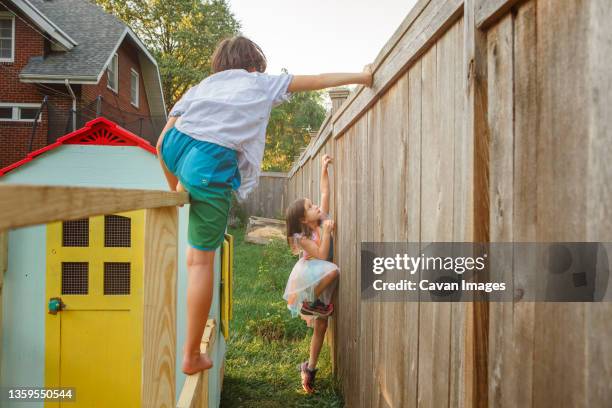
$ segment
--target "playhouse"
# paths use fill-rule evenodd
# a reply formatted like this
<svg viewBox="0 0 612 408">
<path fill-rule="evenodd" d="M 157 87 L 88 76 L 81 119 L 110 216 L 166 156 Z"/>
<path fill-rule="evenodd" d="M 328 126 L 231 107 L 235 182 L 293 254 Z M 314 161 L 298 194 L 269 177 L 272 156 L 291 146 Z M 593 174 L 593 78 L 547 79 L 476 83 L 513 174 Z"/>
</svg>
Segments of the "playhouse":
<svg viewBox="0 0 612 408">
<path fill-rule="evenodd" d="M 8 266 L 2 280 L 2 341 L 0 353 L 0 387 L 74 387 L 76 391 L 75 407 L 144 407 L 142 379 L 148 339 L 143 331 L 143 319 L 155 319 L 143 299 L 144 251 L 144 209 L 12 230 L 8 234 Z M 31 153 L 20 161 L 0 170 L 0 183 L 168 190 L 154 147 L 150 143 L 104 118 L 96 118 L 82 128 L 58 139 L 55 143 Z M 215 407 L 219 405 L 225 350 L 231 314 L 231 255 L 233 243 L 230 235 L 215 258 L 215 288 L 207 331 L 215 340 L 209 352 L 215 366 L 208 372 L 207 406 Z M 171 285 L 164 288 L 175 302 L 176 311 L 171 344 L 176 348 L 174 395 L 178 401 L 187 378 L 180 370 L 186 322 L 186 262 L 188 207 L 178 208 L 178 268 L 173 279 L 159 281 L 155 285 Z M 43 406 L 60 406 L 47 403 Z"/>
</svg>

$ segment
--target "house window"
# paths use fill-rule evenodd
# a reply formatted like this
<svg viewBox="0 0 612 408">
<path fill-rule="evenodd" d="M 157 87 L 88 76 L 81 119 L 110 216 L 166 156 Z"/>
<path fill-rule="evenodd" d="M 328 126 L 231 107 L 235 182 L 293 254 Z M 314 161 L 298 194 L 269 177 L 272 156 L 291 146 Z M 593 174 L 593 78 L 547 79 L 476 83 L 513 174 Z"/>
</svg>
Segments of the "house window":
<svg viewBox="0 0 612 408">
<path fill-rule="evenodd" d="M 139 107 L 139 75 L 133 68 L 131 71 L 131 104 L 137 108 Z"/>
<path fill-rule="evenodd" d="M 0 62 L 14 62 L 15 35 L 15 25 L 14 18 L 11 14 L 5 13 L 0 12 Z"/>
<path fill-rule="evenodd" d="M 118 55 L 114 54 L 111 60 L 107 69 L 108 82 L 107 86 L 116 93 L 118 93 Z"/>
<path fill-rule="evenodd" d="M 13 116 L 13 108 L 11 107 L 0 107 L 0 120 L 12 120 Z"/>
<path fill-rule="evenodd" d="M 23 104 L 13 103 L 0 103 L 0 121 L 30 122 L 34 121 L 39 110 L 41 106 L 40 104 L 35 104 L 27 103 Z M 41 117 L 37 118 L 40 122 Z"/>
</svg>

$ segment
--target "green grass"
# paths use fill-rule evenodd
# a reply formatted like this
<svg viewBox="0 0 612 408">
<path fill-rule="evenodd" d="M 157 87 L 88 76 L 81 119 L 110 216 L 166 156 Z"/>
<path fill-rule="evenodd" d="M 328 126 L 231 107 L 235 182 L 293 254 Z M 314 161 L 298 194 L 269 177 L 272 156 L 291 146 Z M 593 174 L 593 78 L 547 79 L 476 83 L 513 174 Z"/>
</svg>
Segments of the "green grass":
<svg viewBox="0 0 612 408">
<path fill-rule="evenodd" d="M 303 392 L 297 365 L 307 359 L 312 329 L 308 329 L 302 319 L 291 317 L 282 296 L 288 276 L 297 258 L 291 255 L 285 242 L 277 241 L 265 246 L 244 243 L 244 228 L 229 231 L 235 237 L 233 313 L 225 365 L 221 406 L 225 408 L 242 407 L 270 408 L 275 407 L 344 407 L 336 384 L 333 379 L 328 346 L 324 345 L 319 359 L 317 379 L 317 392 L 311 396 Z"/>
</svg>

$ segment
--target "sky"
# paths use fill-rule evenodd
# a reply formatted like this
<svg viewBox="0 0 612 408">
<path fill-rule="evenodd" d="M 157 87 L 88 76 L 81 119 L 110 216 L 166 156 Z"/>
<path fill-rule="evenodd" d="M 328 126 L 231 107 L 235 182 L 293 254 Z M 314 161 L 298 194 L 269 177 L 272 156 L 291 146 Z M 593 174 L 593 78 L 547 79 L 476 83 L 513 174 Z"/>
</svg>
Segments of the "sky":
<svg viewBox="0 0 612 408">
<path fill-rule="evenodd" d="M 283 67 L 293 74 L 316 74 L 328 72 L 360 72 L 366 64 L 373 62 L 381 49 L 399 26 L 418 0 L 309 0 L 305 1 L 285 0 L 227 0 L 232 11 L 241 24 L 242 33 L 254 41 L 263 49 L 268 61 L 267 73 L 278 74 Z"/>
</svg>

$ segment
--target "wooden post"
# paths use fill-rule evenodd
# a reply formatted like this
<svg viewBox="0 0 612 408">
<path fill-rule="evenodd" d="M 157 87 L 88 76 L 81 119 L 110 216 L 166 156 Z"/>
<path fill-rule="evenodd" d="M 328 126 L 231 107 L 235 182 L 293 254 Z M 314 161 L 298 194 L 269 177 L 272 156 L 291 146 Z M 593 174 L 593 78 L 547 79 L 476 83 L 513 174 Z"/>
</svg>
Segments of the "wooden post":
<svg viewBox="0 0 612 408">
<path fill-rule="evenodd" d="M 332 103 L 332 115 L 336 113 L 341 106 L 348 97 L 350 92 L 349 90 L 345 88 L 340 87 L 338 88 L 329 89 L 328 94 L 331 99 Z"/>
<path fill-rule="evenodd" d="M 176 326 L 178 235 L 178 216 L 176 207 L 164 207 L 146 210 L 145 217 L 144 283 L 143 332 L 143 352 L 142 407 L 173 407 L 175 402 L 176 369 Z"/>
</svg>

